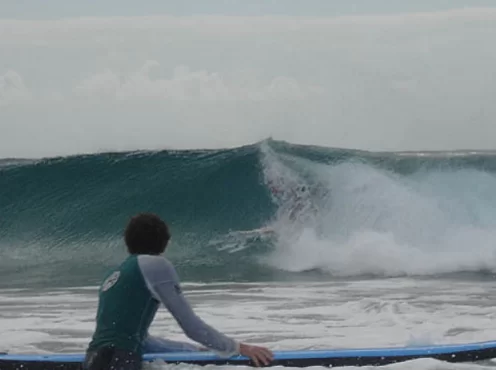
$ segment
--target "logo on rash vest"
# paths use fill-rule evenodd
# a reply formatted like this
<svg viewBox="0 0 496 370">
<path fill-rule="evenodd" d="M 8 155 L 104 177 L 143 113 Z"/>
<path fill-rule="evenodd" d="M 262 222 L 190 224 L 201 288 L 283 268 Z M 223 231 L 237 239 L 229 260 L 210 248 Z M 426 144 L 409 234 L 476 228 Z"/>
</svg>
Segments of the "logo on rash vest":
<svg viewBox="0 0 496 370">
<path fill-rule="evenodd" d="M 102 285 L 101 291 L 103 292 L 106 291 L 116 284 L 115 283 L 118 281 L 120 275 L 120 271 L 116 271 L 107 278 Z"/>
</svg>

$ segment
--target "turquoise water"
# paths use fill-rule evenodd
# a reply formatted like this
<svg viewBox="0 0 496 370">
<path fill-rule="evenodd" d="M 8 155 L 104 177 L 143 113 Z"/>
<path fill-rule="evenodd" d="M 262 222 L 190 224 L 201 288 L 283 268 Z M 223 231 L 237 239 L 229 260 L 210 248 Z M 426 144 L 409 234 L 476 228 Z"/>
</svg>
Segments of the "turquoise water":
<svg viewBox="0 0 496 370">
<path fill-rule="evenodd" d="M 105 269 L 125 256 L 122 233 L 128 217 L 143 210 L 159 213 L 170 225 L 173 236 L 168 252 L 184 280 L 202 282 L 218 281 L 321 280 L 368 276 L 437 275 L 466 273 L 491 274 L 496 264 L 495 252 L 489 238 L 496 232 L 496 155 L 490 152 L 379 153 L 298 145 L 270 140 L 251 145 L 223 150 L 153 151 L 107 153 L 32 160 L 5 159 L 0 162 L 0 245 L 1 251 L 0 268 L 3 286 L 76 286 L 96 283 Z M 256 229 L 268 225 L 275 229 L 273 234 L 240 234 L 235 231 Z M 297 220 L 291 220 L 288 215 L 297 207 L 302 208 Z M 298 197 L 292 192 L 300 186 L 306 186 L 308 190 Z M 269 183 L 278 187 L 277 197 L 271 193 Z"/>
</svg>

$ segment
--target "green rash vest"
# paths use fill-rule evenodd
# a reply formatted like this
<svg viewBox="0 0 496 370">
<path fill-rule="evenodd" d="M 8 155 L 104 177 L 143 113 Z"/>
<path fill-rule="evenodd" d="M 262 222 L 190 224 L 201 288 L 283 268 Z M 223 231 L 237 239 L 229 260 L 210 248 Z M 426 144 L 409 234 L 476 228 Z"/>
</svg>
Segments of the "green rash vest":
<svg viewBox="0 0 496 370">
<path fill-rule="evenodd" d="M 99 291 L 99 301 L 96 320 L 96 330 L 87 350 L 95 350 L 102 347 L 111 346 L 117 349 L 127 350 L 141 354 L 144 340 L 148 335 L 148 330 L 161 302 L 168 309 L 189 338 L 220 354 L 228 357 L 239 353 L 239 343 L 212 328 L 204 322 L 195 314 L 183 295 L 180 285 L 178 275 L 170 262 L 162 256 L 144 255 L 130 255 L 119 267 L 109 272 L 102 284 Z"/>
</svg>

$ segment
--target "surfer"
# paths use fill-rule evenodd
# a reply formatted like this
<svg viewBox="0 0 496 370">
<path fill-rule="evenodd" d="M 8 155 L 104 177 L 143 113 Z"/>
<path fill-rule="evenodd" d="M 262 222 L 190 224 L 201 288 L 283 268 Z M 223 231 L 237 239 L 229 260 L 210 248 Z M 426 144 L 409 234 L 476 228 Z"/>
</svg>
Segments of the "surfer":
<svg viewBox="0 0 496 370">
<path fill-rule="evenodd" d="M 281 187 L 277 185 L 272 181 L 269 180 L 268 187 L 273 196 L 280 199 L 281 208 L 280 213 L 288 216 L 283 218 L 290 221 L 294 225 L 302 225 L 315 222 L 319 215 L 319 208 L 316 206 L 314 197 L 327 195 L 327 190 L 319 186 L 312 188 L 305 185 L 296 186 L 285 190 Z M 261 240 L 273 236 L 276 232 L 274 225 L 267 225 L 259 228 L 248 230 L 234 231 L 229 233 L 230 236 L 237 237 L 241 236 L 255 240 Z"/>
<path fill-rule="evenodd" d="M 315 217 L 318 215 L 318 211 L 313 202 L 312 196 L 313 194 L 308 186 L 302 185 L 290 188 L 285 196 L 285 191 L 273 183 L 269 182 L 269 189 L 274 196 L 283 198 L 283 202 L 289 209 L 285 208 L 288 212 L 288 217 L 291 222 L 301 221 L 301 217 L 308 213 Z"/>
<path fill-rule="evenodd" d="M 124 236 L 129 255 L 119 266 L 108 273 L 99 290 L 99 298 L 96 319 L 96 328 L 87 349 L 83 369 L 88 370 L 104 370 L 108 369 L 137 370 L 142 368 L 142 355 L 148 350 L 155 352 L 176 350 L 187 351 L 196 351 L 202 349 L 191 344 L 157 339 L 148 335 L 148 330 L 161 302 L 167 308 L 189 338 L 203 345 L 205 349 L 214 351 L 225 357 L 241 354 L 251 359 L 256 366 L 267 365 L 273 358 L 272 352 L 266 348 L 238 342 L 214 329 L 199 318 L 193 311 L 182 292 L 178 276 L 172 264 L 163 255 L 170 239 L 170 233 L 166 224 L 157 215 L 147 213 L 134 216 L 127 225 Z"/>
</svg>

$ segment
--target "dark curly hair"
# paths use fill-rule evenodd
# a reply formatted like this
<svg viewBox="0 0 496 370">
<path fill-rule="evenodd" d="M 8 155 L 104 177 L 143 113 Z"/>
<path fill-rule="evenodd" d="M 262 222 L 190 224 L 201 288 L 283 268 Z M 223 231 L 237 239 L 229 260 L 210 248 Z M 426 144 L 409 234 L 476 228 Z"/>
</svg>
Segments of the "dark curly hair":
<svg viewBox="0 0 496 370">
<path fill-rule="evenodd" d="M 167 245 L 170 239 L 170 233 L 167 225 L 160 217 L 152 213 L 140 213 L 131 218 L 125 230 L 125 241 L 129 254 L 145 254 L 158 255 L 164 252 Z"/>
</svg>

